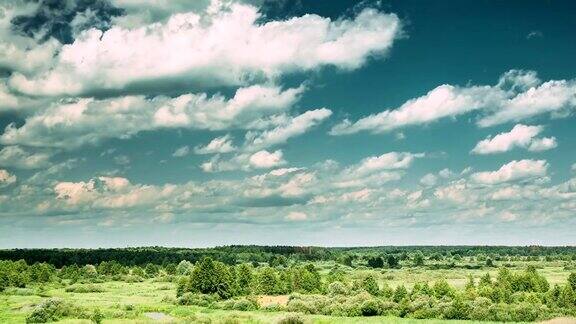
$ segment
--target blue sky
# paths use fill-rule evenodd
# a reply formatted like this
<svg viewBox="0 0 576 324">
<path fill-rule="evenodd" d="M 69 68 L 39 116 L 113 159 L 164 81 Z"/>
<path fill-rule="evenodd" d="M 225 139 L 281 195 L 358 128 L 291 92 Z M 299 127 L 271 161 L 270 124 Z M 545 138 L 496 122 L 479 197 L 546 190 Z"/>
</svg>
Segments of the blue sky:
<svg viewBox="0 0 576 324">
<path fill-rule="evenodd" d="M 229 244 L 351 245 L 422 244 L 576 244 L 576 145 L 573 139 L 576 102 L 576 8 L 572 1 L 537 2 L 447 1 L 429 4 L 418 1 L 180 1 L 104 0 L 63 2 L 43 0 L 2 2 L 0 22 L 0 247 L 121 246 L 147 245 L 206 246 Z"/>
</svg>

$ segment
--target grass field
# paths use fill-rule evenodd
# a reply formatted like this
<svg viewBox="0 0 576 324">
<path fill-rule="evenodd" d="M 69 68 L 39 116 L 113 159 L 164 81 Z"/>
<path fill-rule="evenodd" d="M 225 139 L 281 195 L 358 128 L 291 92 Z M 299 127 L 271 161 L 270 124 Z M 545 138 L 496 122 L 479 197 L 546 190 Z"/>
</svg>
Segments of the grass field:
<svg viewBox="0 0 576 324">
<path fill-rule="evenodd" d="M 35 285 L 28 288 L 19 288 L 8 289 L 0 294 L 0 323 L 24 323 L 27 316 L 39 302 L 46 298 L 57 297 L 92 312 L 97 308 L 104 316 L 104 323 L 140 323 L 159 322 L 210 323 L 274 323 L 288 314 L 283 312 L 249 311 L 229 311 L 205 308 L 196 306 L 183 306 L 175 304 L 176 284 L 169 282 L 158 282 L 154 279 L 149 279 L 143 282 L 130 283 L 117 281 L 89 284 L 96 292 L 79 293 L 66 291 L 66 284 L 58 283 L 51 283 L 43 286 Z M 382 270 L 356 269 L 350 273 L 354 276 L 361 276 L 368 272 L 375 274 L 380 282 L 393 286 L 403 284 L 410 288 L 414 283 L 421 281 L 431 282 L 440 278 L 444 278 L 457 287 L 461 287 L 465 284 L 468 274 L 472 274 L 477 280 L 486 270 L 453 269 L 449 270 L 429 270 L 417 268 L 404 268 L 406 269 Z M 311 323 L 457 323 L 459 321 L 419 320 L 384 317 L 359 317 L 355 318 L 305 315 L 306 320 Z M 560 264 L 547 263 L 538 270 L 544 274 L 551 284 L 560 283 L 566 280 L 569 272 L 563 269 Z M 60 322 L 67 323 L 90 323 L 89 320 L 68 318 Z M 318 265 L 324 274 L 332 265 L 327 263 Z M 518 269 L 526 264 L 517 264 Z M 495 274 L 496 270 L 490 270 Z"/>
</svg>

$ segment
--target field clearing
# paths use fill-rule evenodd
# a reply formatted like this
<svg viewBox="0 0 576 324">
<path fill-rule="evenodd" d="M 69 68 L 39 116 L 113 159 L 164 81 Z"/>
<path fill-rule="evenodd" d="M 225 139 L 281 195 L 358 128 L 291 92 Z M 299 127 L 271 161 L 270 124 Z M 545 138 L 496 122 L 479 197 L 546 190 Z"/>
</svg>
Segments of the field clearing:
<svg viewBox="0 0 576 324">
<path fill-rule="evenodd" d="M 283 312 L 251 311 L 235 311 L 212 309 L 196 306 L 184 306 L 175 304 L 176 284 L 171 282 L 159 282 L 155 279 L 149 279 L 143 282 L 130 283 L 118 281 L 88 284 L 102 292 L 66 292 L 66 285 L 55 283 L 33 286 L 29 288 L 8 290 L 0 294 L 0 323 L 25 323 L 26 316 L 31 312 L 36 304 L 49 297 L 57 297 L 90 311 L 99 309 L 106 318 L 102 323 L 156 323 L 160 322 L 195 323 L 275 323 L 289 313 Z M 444 278 L 457 287 L 461 287 L 465 284 L 468 274 L 472 274 L 476 279 L 485 274 L 486 270 L 453 269 L 449 270 L 429 270 L 420 268 L 378 270 L 366 269 L 350 271 L 352 276 L 362 276 L 368 273 L 376 274 L 379 280 L 393 286 L 403 284 L 409 287 L 420 281 L 432 282 L 437 279 Z M 416 323 L 476 323 L 471 321 L 421 320 L 386 317 L 337 317 L 317 315 L 306 315 L 305 318 L 311 323 L 401 323 L 405 324 Z M 553 284 L 565 281 L 569 272 L 558 266 L 548 265 L 538 270 Z M 258 300 L 262 306 L 273 303 L 284 304 L 289 300 L 287 295 L 279 296 L 259 296 Z M 66 319 L 60 323 L 90 323 L 90 320 Z M 160 313 L 153 315 L 161 317 L 165 315 L 168 320 L 153 320 L 148 313 Z M 489 271 L 494 276 L 496 269 Z M 525 265 L 518 265 L 519 269 Z"/>
</svg>

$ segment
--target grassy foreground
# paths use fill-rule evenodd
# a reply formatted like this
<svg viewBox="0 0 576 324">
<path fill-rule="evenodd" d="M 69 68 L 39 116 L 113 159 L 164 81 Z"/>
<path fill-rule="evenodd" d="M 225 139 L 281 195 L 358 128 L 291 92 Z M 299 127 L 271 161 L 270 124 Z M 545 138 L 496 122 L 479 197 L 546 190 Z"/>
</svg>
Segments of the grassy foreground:
<svg viewBox="0 0 576 324">
<path fill-rule="evenodd" d="M 195 306 L 184 306 L 174 304 L 174 299 L 176 284 L 168 282 L 158 282 L 151 279 L 144 282 L 129 283 L 117 281 L 92 284 L 90 286 L 99 288 L 100 292 L 75 293 L 65 291 L 65 287 L 55 284 L 50 284 L 28 288 L 10 289 L 0 294 L 0 323 L 25 323 L 26 316 L 30 313 L 34 306 L 43 300 L 52 297 L 57 297 L 81 307 L 90 312 L 96 309 L 102 312 L 104 319 L 101 323 L 152 323 L 156 322 L 177 323 L 275 323 L 286 317 L 290 313 L 280 312 L 252 311 L 232 311 L 213 309 Z M 419 320 L 388 317 L 337 317 L 317 315 L 302 315 L 308 323 L 401 323 L 405 324 L 418 323 L 479 323 L 471 321 Z M 66 318 L 60 323 L 91 323 L 91 320 L 83 319 Z M 455 280 L 459 280 L 457 273 L 453 273 Z M 399 271 L 404 276 L 408 275 Z"/>
<path fill-rule="evenodd" d="M 175 284 L 149 281 L 139 283 L 130 283 L 113 281 L 92 285 L 101 288 L 103 292 L 80 293 L 66 292 L 64 287 L 47 286 L 28 289 L 8 290 L 0 295 L 0 323 L 25 323 L 26 317 L 36 304 L 49 297 L 57 297 L 89 310 L 99 309 L 103 314 L 105 318 L 101 323 L 155 323 L 159 322 L 174 323 L 276 323 L 291 313 L 281 312 L 249 311 L 232 311 L 212 309 L 195 306 L 184 306 L 172 304 L 175 292 Z M 431 323 L 435 324 L 446 323 L 479 323 L 471 321 L 421 320 L 377 316 L 373 317 L 338 317 L 315 315 L 305 315 L 301 316 L 310 323 L 400 323 L 404 324 L 421 323 Z M 66 318 L 58 323 L 91 323 L 91 320 L 83 319 Z"/>
</svg>

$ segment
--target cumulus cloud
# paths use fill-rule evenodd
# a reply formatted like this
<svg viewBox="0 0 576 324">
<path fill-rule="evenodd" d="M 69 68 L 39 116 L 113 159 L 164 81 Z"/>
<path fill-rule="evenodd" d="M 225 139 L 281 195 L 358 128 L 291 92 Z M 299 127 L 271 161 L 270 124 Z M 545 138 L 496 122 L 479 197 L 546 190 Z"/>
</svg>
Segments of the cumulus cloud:
<svg viewBox="0 0 576 324">
<path fill-rule="evenodd" d="M 194 153 L 199 154 L 206 154 L 225 153 L 234 152 L 237 148 L 233 145 L 231 136 L 228 133 L 227 135 L 220 137 L 215 138 L 209 143 L 205 146 L 198 146 L 194 148 Z"/>
<path fill-rule="evenodd" d="M 278 166 L 287 163 L 283 159 L 283 151 L 279 150 L 273 152 L 269 152 L 265 150 L 261 150 L 251 155 L 249 159 L 249 162 L 251 166 L 258 169 L 267 168 L 277 167 Z"/>
<path fill-rule="evenodd" d="M 272 129 L 259 133 L 251 133 L 247 134 L 247 142 L 245 150 L 253 150 L 265 148 L 286 142 L 290 138 L 303 134 L 329 117 L 332 113 L 329 109 L 324 108 L 308 111 L 298 116 L 289 119 L 284 123 Z"/>
<path fill-rule="evenodd" d="M 576 80 L 553 80 L 542 83 L 533 71 L 527 71 L 511 70 L 502 75 L 498 83 L 494 86 L 472 86 L 462 87 L 451 85 L 441 85 L 421 97 L 409 100 L 399 107 L 395 109 L 388 110 L 362 118 L 355 122 L 345 120 L 331 129 L 330 135 L 343 135 L 366 131 L 374 133 L 382 133 L 413 125 L 426 124 L 448 117 L 456 117 L 477 110 L 482 110 L 485 115 L 478 122 L 478 126 L 486 127 L 513 121 L 517 121 L 545 113 L 554 113 L 554 117 L 567 113 L 576 106 Z"/>
<path fill-rule="evenodd" d="M 54 187 L 54 191 L 57 200 L 64 202 L 68 206 L 83 209 L 91 208 L 106 209 L 110 208 L 115 209 L 124 209 L 136 206 L 148 205 L 156 203 L 161 199 L 169 196 L 173 191 L 173 186 L 165 186 L 161 187 L 138 185 L 132 185 L 128 179 L 120 177 L 98 177 L 85 182 L 59 182 Z"/>
<path fill-rule="evenodd" d="M 531 151 L 542 151 L 554 148 L 557 146 L 556 140 L 554 137 L 546 138 L 536 138 L 543 130 L 543 126 L 529 126 L 521 124 L 517 124 L 508 132 L 501 133 L 493 137 L 489 137 L 479 142 L 471 152 L 475 154 L 490 154 L 506 152 L 516 148 L 525 148 Z"/>
<path fill-rule="evenodd" d="M 395 152 L 388 152 L 390 153 L 385 153 L 379 156 L 374 156 L 365 158 L 357 164 L 349 167 L 344 172 L 355 176 L 365 175 L 384 170 L 407 169 L 416 158 L 424 157 L 423 153 Z"/>
<path fill-rule="evenodd" d="M 286 215 L 286 219 L 290 221 L 303 221 L 307 220 L 308 217 L 306 213 L 300 212 L 291 212 Z"/>
<path fill-rule="evenodd" d="M 0 169 L 0 188 L 5 187 L 12 184 L 16 182 L 17 178 L 16 175 L 14 175 L 10 173 L 6 170 L 2 169 Z"/>
<path fill-rule="evenodd" d="M 0 4 L 0 31 L 0 68 L 12 71 L 28 74 L 33 73 L 37 73 L 50 66 L 53 58 L 61 44 L 55 39 L 49 39 L 44 42 L 40 42 L 37 38 L 19 34 L 14 32 L 12 22 L 18 17 L 32 14 L 38 9 L 41 4 L 29 1 L 17 1 L 2 1 Z"/>
<path fill-rule="evenodd" d="M 572 80 L 553 80 L 543 83 L 536 87 L 532 87 L 526 91 L 519 94 L 514 97 L 509 99 L 500 105 L 500 109 L 496 110 L 494 113 L 483 118 L 478 122 L 479 126 L 486 127 L 512 121 L 517 121 L 529 118 L 540 114 L 551 113 L 555 116 L 560 116 L 568 114 L 570 110 L 576 108 L 576 81 Z"/>
<path fill-rule="evenodd" d="M 189 154 L 190 152 L 190 148 L 187 146 L 183 146 L 177 149 L 176 149 L 172 155 L 174 157 L 183 157 Z"/>
<path fill-rule="evenodd" d="M 35 169 L 42 168 L 46 167 L 50 165 L 50 159 L 51 155 L 49 153 L 33 152 L 29 151 L 18 146 L 5 146 L 0 152 L 0 166 L 17 168 L 22 169 Z"/>
<path fill-rule="evenodd" d="M 262 150 L 254 153 L 243 153 L 237 154 L 232 157 L 227 159 L 218 154 L 214 156 L 208 161 L 201 164 L 201 169 L 205 172 L 219 172 L 239 170 L 248 171 L 256 169 L 267 169 L 281 166 L 287 163 L 283 158 L 283 154 L 282 150 L 277 150 L 273 152 L 270 152 L 266 150 Z"/>
<path fill-rule="evenodd" d="M 244 128 L 252 121 L 264 116 L 281 112 L 289 108 L 297 99 L 302 89 L 298 88 L 283 90 L 277 87 L 256 85 L 250 87 L 238 89 L 233 98 L 227 99 L 220 95 L 209 97 L 205 94 L 187 94 L 175 98 L 159 97 L 148 99 L 143 96 L 130 96 L 99 100 L 91 98 L 80 99 L 70 103 L 60 102 L 27 118 L 21 128 L 11 123 L 0 137 L 0 142 L 4 144 L 19 144 L 34 146 L 73 148 L 88 144 L 95 144 L 107 138 L 127 138 L 142 131 L 166 128 L 190 128 L 215 130 L 233 128 Z"/>
<path fill-rule="evenodd" d="M 229 8 L 202 15 L 192 12 L 171 15 L 167 21 L 130 29 L 115 26 L 104 32 L 93 28 L 80 34 L 73 43 L 62 47 L 52 68 L 44 73 L 31 77 L 16 72 L 10 79 L 10 85 L 21 92 L 38 95 L 76 95 L 99 90 L 123 89 L 138 82 L 186 80 L 213 85 L 244 85 L 247 81 L 260 78 L 271 79 L 286 73 L 311 70 L 328 65 L 344 69 L 360 68 L 370 56 L 385 54 L 400 33 L 400 22 L 397 16 L 379 12 L 373 9 L 365 9 L 352 19 L 333 20 L 312 14 L 286 20 L 256 23 L 261 16 L 256 7 L 242 4 L 231 4 Z"/>
<path fill-rule="evenodd" d="M 543 160 L 532 160 L 524 159 L 526 160 L 512 161 L 504 165 L 499 169 L 495 171 L 478 172 L 471 175 L 471 179 L 478 183 L 491 185 L 514 181 L 538 178 L 546 176 L 548 167 L 547 161 Z"/>
<path fill-rule="evenodd" d="M 487 101 L 491 99 L 490 87 L 478 87 L 464 88 L 448 85 L 441 85 L 421 97 L 409 100 L 397 109 L 383 111 L 383 112 L 365 117 L 353 123 L 347 120 L 335 126 L 330 133 L 332 135 L 343 135 L 355 133 L 362 131 L 370 131 L 374 133 L 380 133 L 389 131 L 411 125 L 430 123 L 439 119 L 452 116 L 456 116 L 485 106 Z"/>
<path fill-rule="evenodd" d="M 431 173 L 428 173 L 420 179 L 420 183 L 426 186 L 433 186 L 437 184 L 438 178 L 437 176 Z"/>
</svg>

